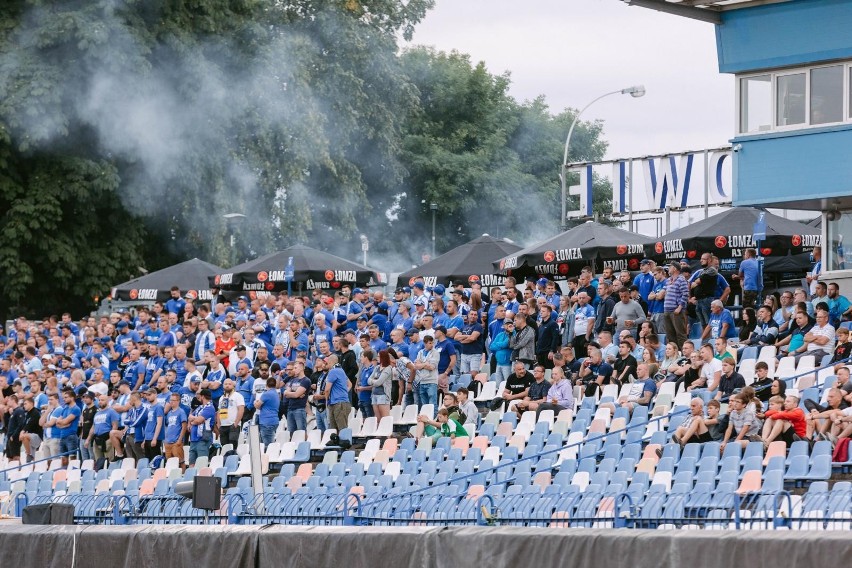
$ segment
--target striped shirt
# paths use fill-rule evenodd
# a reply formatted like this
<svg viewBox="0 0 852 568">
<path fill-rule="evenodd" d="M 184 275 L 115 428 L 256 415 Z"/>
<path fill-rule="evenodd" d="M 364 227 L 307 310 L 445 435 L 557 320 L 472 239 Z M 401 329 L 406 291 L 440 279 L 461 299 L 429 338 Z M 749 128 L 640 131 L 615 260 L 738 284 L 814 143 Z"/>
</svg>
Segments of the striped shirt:
<svg viewBox="0 0 852 568">
<path fill-rule="evenodd" d="M 689 291 L 689 287 L 684 277 L 680 275 L 676 277 L 670 278 L 666 286 L 666 293 L 664 303 L 664 312 L 674 312 L 678 306 L 685 309 L 687 303 Z"/>
</svg>

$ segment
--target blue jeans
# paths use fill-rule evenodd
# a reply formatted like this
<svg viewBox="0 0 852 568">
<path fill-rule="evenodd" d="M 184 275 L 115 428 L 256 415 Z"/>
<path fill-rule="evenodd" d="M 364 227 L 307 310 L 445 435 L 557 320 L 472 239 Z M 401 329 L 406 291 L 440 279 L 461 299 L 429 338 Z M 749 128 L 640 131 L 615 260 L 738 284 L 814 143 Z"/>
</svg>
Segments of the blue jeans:
<svg viewBox="0 0 852 568">
<path fill-rule="evenodd" d="M 212 440 L 202 440 L 190 442 L 188 465 L 194 465 L 199 457 L 209 457 L 209 451 Z"/>
<path fill-rule="evenodd" d="M 419 403 L 419 408 L 421 408 L 425 405 L 432 404 L 437 412 L 438 402 L 438 387 L 436 383 L 424 384 L 421 383 L 418 387 Z"/>
<path fill-rule="evenodd" d="M 327 410 L 320 411 L 315 408 L 314 413 L 316 424 L 317 429 L 324 433 L 324 431 L 328 428 L 327 415 Z"/>
<path fill-rule="evenodd" d="M 292 436 L 292 433 L 298 430 L 307 430 L 307 423 L 306 408 L 298 408 L 296 409 L 288 409 L 287 414 L 287 421 L 288 429 Z"/>
<path fill-rule="evenodd" d="M 361 401 L 359 398 L 359 404 L 358 406 L 359 410 L 362 414 L 362 418 L 364 419 L 375 416 L 374 415 L 371 401 Z"/>
<path fill-rule="evenodd" d="M 419 400 L 419 387 L 412 385 L 410 391 L 405 393 L 403 402 L 406 407 L 411 405 L 415 405 L 419 408 L 421 406 Z"/>
<path fill-rule="evenodd" d="M 259 432 L 261 443 L 263 443 L 265 447 L 274 442 L 278 425 L 277 424 L 273 425 L 259 425 Z"/>
<path fill-rule="evenodd" d="M 94 460 L 94 454 L 91 447 L 86 447 L 80 446 L 81 461 L 86 461 L 84 460 L 90 459 Z"/>
<path fill-rule="evenodd" d="M 65 457 L 70 459 L 74 459 L 78 456 L 75 455 L 79 448 L 79 440 L 77 434 L 73 434 L 60 439 L 60 448 L 59 446 L 60 453 L 76 452 Z"/>
<path fill-rule="evenodd" d="M 697 300 L 696 310 L 697 312 L 699 321 L 702 327 L 703 328 L 707 326 L 711 312 L 711 303 L 715 300 L 711 296 L 706 298 L 702 298 Z"/>
</svg>

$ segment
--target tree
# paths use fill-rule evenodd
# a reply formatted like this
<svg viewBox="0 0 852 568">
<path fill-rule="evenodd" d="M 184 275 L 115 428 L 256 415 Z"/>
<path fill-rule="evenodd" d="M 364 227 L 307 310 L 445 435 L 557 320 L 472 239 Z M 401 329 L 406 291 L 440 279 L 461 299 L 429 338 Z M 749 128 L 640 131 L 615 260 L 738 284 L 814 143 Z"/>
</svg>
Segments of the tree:
<svg viewBox="0 0 852 568">
<path fill-rule="evenodd" d="M 249 218 L 236 235 L 244 253 L 255 256 L 298 241 L 342 249 L 371 211 L 367 190 L 396 187 L 403 174 L 397 159 L 401 122 L 417 101 L 400 70 L 396 52 L 396 33 L 408 35 L 433 1 L 339 0 L 208 0 L 54 2 L 17 0 L 6 3 L 0 21 L 0 178 L 4 212 L 0 233 L 6 236 L 0 262 L 7 276 L 0 289 L 17 309 L 43 310 L 54 304 L 31 290 L 33 283 L 47 281 L 56 268 L 29 255 L 53 237 L 103 252 L 91 243 L 104 241 L 109 252 L 100 267 L 97 256 L 56 247 L 68 261 L 59 271 L 69 292 L 89 297 L 136 273 L 137 265 L 155 269 L 192 255 L 220 262 L 232 256 L 223 213 L 243 213 Z M 66 199 L 75 199 L 85 218 L 70 222 L 62 208 Z M 63 305 L 79 304 L 82 297 L 69 295 Z M 25 194 L 30 204 L 16 202 Z"/>
<path fill-rule="evenodd" d="M 393 206 L 393 218 L 387 220 L 389 248 L 403 241 L 411 246 L 410 262 L 419 262 L 419 252 L 429 250 L 430 203 L 437 203 L 437 253 L 449 249 L 484 233 L 528 242 L 551 235 L 559 229 L 560 196 L 558 175 L 564 142 L 574 110 L 553 116 L 542 97 L 519 105 L 508 93 L 510 79 L 508 74 L 492 75 L 482 63 L 474 65 L 468 56 L 457 52 L 443 53 L 427 48 L 413 48 L 402 55 L 403 66 L 418 91 L 420 104 L 405 124 L 402 160 L 408 174 Z M 600 123 L 579 122 L 572 145 L 578 154 L 600 160 L 607 146 L 600 138 L 602 127 Z"/>
</svg>

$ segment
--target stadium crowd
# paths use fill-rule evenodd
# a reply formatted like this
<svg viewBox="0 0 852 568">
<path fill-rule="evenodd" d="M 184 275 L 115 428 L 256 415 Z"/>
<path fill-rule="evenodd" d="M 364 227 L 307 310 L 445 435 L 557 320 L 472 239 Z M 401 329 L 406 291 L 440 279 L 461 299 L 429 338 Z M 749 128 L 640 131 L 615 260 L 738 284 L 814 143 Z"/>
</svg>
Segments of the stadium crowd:
<svg viewBox="0 0 852 568">
<path fill-rule="evenodd" d="M 383 292 L 345 286 L 334 292 L 314 290 L 310 296 L 275 294 L 253 299 L 241 295 L 233 304 L 215 291 L 212 303 L 200 303 L 173 287 L 169 301 L 74 322 L 68 313 L 33 322 L 19 317 L 2 341 L 5 347 L 0 360 L 0 402 L 7 458 L 63 455 L 98 461 L 163 456 L 189 466 L 217 445 L 236 444 L 247 422 L 258 424 L 262 443 L 271 444 L 282 419 L 290 431 L 347 427 L 353 408 L 366 417 L 385 418 L 393 405 L 435 405 L 437 413 L 419 418 L 412 436 L 453 437 L 463 424 L 481 420 L 474 399 L 490 381 L 506 385 L 489 406 L 521 413 L 573 408 L 576 397 L 594 396 L 604 385 L 631 385 L 609 408 L 647 406 L 663 383 L 672 382 L 693 394 L 689 415 L 673 437 L 680 444 L 714 440 L 726 444 L 824 439 L 835 443 L 852 435 L 852 383 L 845 363 L 852 353 L 848 329 L 841 324 L 852 319 L 852 305 L 835 284 L 820 281 L 818 268 L 808 277 L 811 287 L 758 297 L 763 285 L 755 251 L 748 248 L 736 278 L 743 299 L 739 326 L 729 308 L 732 285 L 719 273 L 719 260 L 706 252 L 694 272 L 685 260 L 661 266 L 643 259 L 638 274 L 607 269 L 597 276 L 588 267 L 561 287 L 545 277 L 518 282 L 512 276 L 486 293 L 478 284 L 426 287 L 420 277 L 386 297 Z M 775 346 L 778 358 L 813 356 L 817 365 L 835 363 L 837 379 L 823 406 L 809 399 L 802 410 L 799 399 L 773 371 L 776 360 L 761 360 L 754 366 L 754 380 L 748 387 L 736 364 L 749 348 Z M 694 328 L 700 329 L 700 339 L 687 339 Z"/>
</svg>

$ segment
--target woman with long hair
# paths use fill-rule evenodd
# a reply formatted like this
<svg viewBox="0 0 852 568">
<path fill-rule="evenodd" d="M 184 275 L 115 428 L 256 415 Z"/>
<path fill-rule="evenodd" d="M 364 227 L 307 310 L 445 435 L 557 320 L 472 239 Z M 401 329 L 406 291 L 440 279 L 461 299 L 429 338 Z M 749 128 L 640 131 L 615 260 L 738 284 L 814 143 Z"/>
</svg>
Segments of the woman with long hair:
<svg viewBox="0 0 852 568">
<path fill-rule="evenodd" d="M 374 415 L 379 423 L 383 417 L 390 415 L 390 397 L 393 379 L 393 372 L 394 368 L 391 364 L 391 359 L 387 349 L 382 349 L 378 355 L 379 363 L 368 380 L 369 384 L 372 386 L 371 399 Z"/>
<path fill-rule="evenodd" d="M 743 310 L 742 318 L 743 322 L 740 328 L 739 335 L 739 341 L 741 342 L 747 340 L 756 327 L 757 323 L 755 308 L 748 307 Z"/>
</svg>

